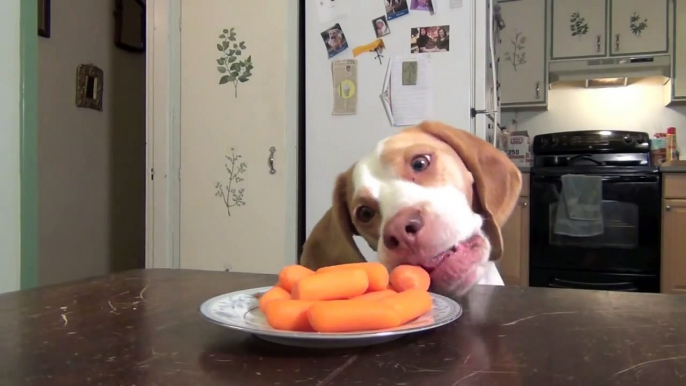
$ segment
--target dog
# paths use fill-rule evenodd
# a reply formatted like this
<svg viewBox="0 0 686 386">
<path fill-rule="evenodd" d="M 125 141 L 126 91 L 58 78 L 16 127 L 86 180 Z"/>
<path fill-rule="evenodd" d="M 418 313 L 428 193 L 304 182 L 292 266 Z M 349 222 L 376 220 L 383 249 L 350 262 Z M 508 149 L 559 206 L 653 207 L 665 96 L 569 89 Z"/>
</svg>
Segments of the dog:
<svg viewBox="0 0 686 386">
<path fill-rule="evenodd" d="M 504 285 L 495 263 L 503 253 L 501 229 L 513 210 L 521 191 L 522 179 L 520 171 L 506 155 L 487 142 L 468 132 L 434 121 L 425 121 L 379 142 L 376 148 L 338 176 L 334 188 L 332 206 L 314 227 L 303 247 L 300 264 L 312 269 L 333 265 L 366 261 L 355 244 L 353 236 L 361 236 L 378 255 L 378 260 L 390 269 L 403 263 L 422 267 L 430 274 L 432 291 L 452 296 L 462 296 L 476 284 Z"/>
<path fill-rule="evenodd" d="M 342 33 L 343 32 L 338 29 L 334 28 L 335 29 L 330 29 L 328 32 L 328 38 L 327 43 L 333 52 L 334 51 L 335 51 L 342 47 L 344 43 Z"/>
</svg>

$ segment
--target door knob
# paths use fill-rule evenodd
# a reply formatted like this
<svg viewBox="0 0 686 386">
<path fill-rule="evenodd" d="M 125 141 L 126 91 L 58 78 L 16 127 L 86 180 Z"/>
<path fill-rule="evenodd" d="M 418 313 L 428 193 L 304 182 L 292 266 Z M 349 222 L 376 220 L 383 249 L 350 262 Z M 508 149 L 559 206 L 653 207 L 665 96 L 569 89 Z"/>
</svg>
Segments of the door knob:
<svg viewBox="0 0 686 386">
<path fill-rule="evenodd" d="M 669 205 L 668 204 L 665 208 L 666 211 L 671 211 L 671 206 Z"/>
</svg>

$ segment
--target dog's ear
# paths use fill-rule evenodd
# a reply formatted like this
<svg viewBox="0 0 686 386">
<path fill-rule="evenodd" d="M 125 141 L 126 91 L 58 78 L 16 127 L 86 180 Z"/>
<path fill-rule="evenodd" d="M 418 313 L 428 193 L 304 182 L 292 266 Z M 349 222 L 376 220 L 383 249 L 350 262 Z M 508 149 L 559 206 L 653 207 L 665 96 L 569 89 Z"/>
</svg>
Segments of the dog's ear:
<svg viewBox="0 0 686 386">
<path fill-rule="evenodd" d="M 299 264 L 314 270 L 322 267 L 347 263 L 364 262 L 365 260 L 354 241 L 353 236 L 355 229 L 351 219 L 348 201 L 351 185 L 352 168 L 346 172 L 339 175 L 336 182 L 333 193 L 333 204 L 316 225 L 304 245 L 302 253 Z"/>
<path fill-rule="evenodd" d="M 474 178 L 475 202 L 475 212 L 484 217 L 483 229 L 492 246 L 490 260 L 496 260 L 501 257 L 503 249 L 502 235 L 500 229 L 505 223 L 514 209 L 521 191 L 522 179 L 520 171 L 506 155 L 484 140 L 466 131 L 457 129 L 441 123 L 428 121 L 420 124 L 416 129 L 436 137 L 451 146 L 461 159 Z"/>
</svg>

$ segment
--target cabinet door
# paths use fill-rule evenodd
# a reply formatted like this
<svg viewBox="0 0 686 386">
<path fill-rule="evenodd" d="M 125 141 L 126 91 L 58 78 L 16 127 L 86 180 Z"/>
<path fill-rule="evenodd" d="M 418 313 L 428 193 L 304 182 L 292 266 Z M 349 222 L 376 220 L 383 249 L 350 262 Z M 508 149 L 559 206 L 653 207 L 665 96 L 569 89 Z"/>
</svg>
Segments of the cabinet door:
<svg viewBox="0 0 686 386">
<path fill-rule="evenodd" d="M 552 0 L 552 19 L 551 32 L 552 36 L 551 59 L 565 59 L 580 58 L 603 57 L 607 55 L 606 42 L 606 24 L 607 0 Z"/>
<path fill-rule="evenodd" d="M 686 0 L 676 0 L 674 7 L 674 19 L 673 17 L 675 31 L 672 44 L 673 54 L 673 76 L 672 80 L 673 88 L 673 99 L 678 100 L 686 100 L 686 10 Z"/>
<path fill-rule="evenodd" d="M 612 56 L 658 53 L 666 53 L 668 49 L 668 0 L 611 0 L 610 9 L 611 20 L 610 37 L 610 51 Z"/>
<path fill-rule="evenodd" d="M 499 263 L 499 271 L 505 284 L 509 286 L 517 286 L 528 287 L 529 283 L 529 210 L 527 197 L 522 197 L 505 225 L 501 230 L 503 239 L 504 249 L 504 253 Z"/>
<path fill-rule="evenodd" d="M 547 72 L 545 48 L 546 44 L 546 0 L 522 0 L 500 3 L 502 16 L 506 26 L 500 33 L 496 49 L 498 56 L 498 78 L 501 106 L 541 105 L 546 103 L 547 88 L 546 83 Z"/>
<path fill-rule="evenodd" d="M 662 259 L 661 293 L 671 293 L 686 294 L 686 255 L 686 238 L 683 237 L 683 230 L 686 229 L 686 200 L 672 200 L 666 199 L 664 202 L 662 225 Z"/>
</svg>

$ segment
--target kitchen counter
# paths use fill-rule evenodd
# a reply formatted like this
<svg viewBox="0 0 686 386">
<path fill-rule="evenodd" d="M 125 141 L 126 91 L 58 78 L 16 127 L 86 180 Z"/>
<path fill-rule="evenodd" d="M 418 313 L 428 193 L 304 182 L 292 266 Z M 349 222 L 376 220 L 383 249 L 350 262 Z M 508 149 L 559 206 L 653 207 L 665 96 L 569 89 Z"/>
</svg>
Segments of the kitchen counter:
<svg viewBox="0 0 686 386">
<path fill-rule="evenodd" d="M 276 276 L 181 270 L 148 270 L 130 272 L 0 296 L 0 385 L 254 385 L 395 385 L 686 385 L 686 297 L 682 296 L 556 289 L 478 286 L 467 297 L 458 300 L 466 310 L 458 320 L 446 326 L 381 345 L 355 349 L 318 351 L 294 349 L 264 342 L 248 334 L 223 328 L 204 320 L 197 309 L 204 300 L 226 292 L 273 284 Z"/>
<path fill-rule="evenodd" d="M 686 166 L 661 166 L 660 168 L 660 172 L 665 173 L 686 173 Z"/>
<path fill-rule="evenodd" d="M 521 173 L 529 173 L 531 169 L 531 167 L 529 166 L 518 166 L 518 170 L 519 169 Z"/>
</svg>

